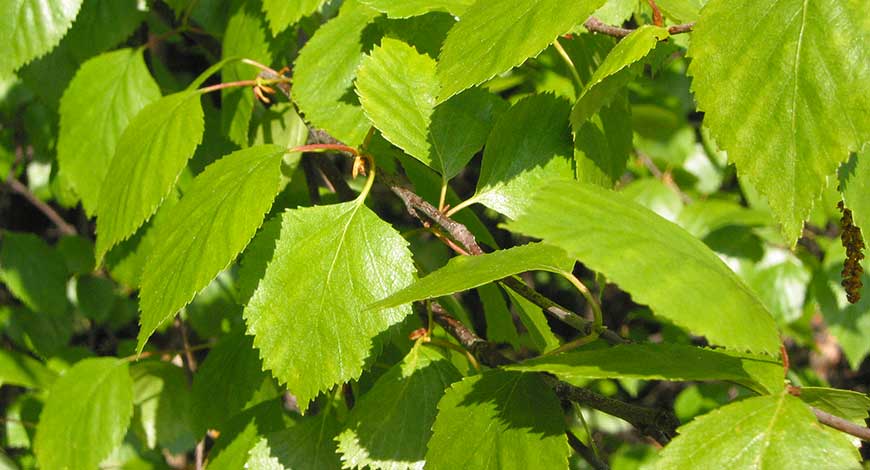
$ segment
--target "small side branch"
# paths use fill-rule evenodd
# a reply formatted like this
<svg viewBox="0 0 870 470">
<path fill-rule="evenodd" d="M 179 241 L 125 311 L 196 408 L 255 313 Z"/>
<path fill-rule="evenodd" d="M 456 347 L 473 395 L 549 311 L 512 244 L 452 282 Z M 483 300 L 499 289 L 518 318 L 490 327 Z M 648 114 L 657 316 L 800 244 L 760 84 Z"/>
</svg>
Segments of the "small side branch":
<svg viewBox="0 0 870 470">
<path fill-rule="evenodd" d="M 594 17 L 590 17 L 584 24 L 587 30 L 591 32 L 607 35 L 618 38 L 622 38 L 630 34 L 636 30 L 609 25 Z M 669 27 L 668 30 L 671 35 L 687 33 L 691 32 L 695 25 L 694 21 L 690 23 L 680 24 Z"/>
<path fill-rule="evenodd" d="M 810 407 L 819 421 L 823 424 L 840 431 L 856 437 L 866 442 L 870 442 L 870 428 L 857 425 L 847 420 L 823 411 L 814 407 Z"/>
<path fill-rule="evenodd" d="M 77 234 L 77 230 L 70 224 L 65 221 L 52 207 L 41 200 L 32 193 L 28 187 L 10 175 L 6 182 L 12 191 L 18 194 L 26 199 L 43 214 L 57 227 L 61 234 L 69 236 Z"/>
</svg>

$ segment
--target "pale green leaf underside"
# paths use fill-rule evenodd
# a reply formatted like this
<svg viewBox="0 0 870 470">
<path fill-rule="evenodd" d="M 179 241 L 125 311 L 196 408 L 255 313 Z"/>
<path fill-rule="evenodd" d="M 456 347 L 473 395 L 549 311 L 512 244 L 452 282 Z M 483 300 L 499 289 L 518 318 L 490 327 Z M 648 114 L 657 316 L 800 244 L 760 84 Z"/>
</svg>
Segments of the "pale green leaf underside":
<svg viewBox="0 0 870 470">
<path fill-rule="evenodd" d="M 789 469 L 812 470 L 823 468 L 860 469 L 859 455 L 846 436 L 835 431 L 825 428 L 818 422 L 808 406 L 795 397 L 784 393 L 752 398 L 727 405 L 695 419 L 678 430 L 679 435 L 661 452 L 655 468 L 661 469 L 704 468 L 723 468 L 769 470 Z"/>
<path fill-rule="evenodd" d="M 91 215 L 96 213 L 101 188 L 112 160 L 118 140 L 131 119 L 148 104 L 160 98 L 160 90 L 147 68 L 141 49 L 122 49 L 100 55 L 84 63 L 64 93 L 60 103 L 60 130 L 58 138 L 57 150 L 60 169 L 80 197 L 86 212 Z"/>
<path fill-rule="evenodd" d="M 782 390 L 784 385 L 784 375 L 782 363 L 767 356 L 759 356 L 722 350 L 716 350 L 676 344 L 626 344 L 609 348 L 582 350 L 530 360 L 520 364 L 509 366 L 511 370 L 551 372 L 561 379 L 579 386 L 585 386 L 584 379 L 611 378 L 631 378 L 653 380 L 688 381 L 703 381 L 718 380 L 742 383 L 762 393 L 776 393 Z"/>
<path fill-rule="evenodd" d="M 20 67 L 50 51 L 57 45 L 75 20 L 83 0 L 4 0 L 0 5 L 0 44 L 4 44 L 4 51 L 0 56 L 0 76 L 6 76 Z"/>
<path fill-rule="evenodd" d="M 375 336 L 401 320 L 411 311 L 409 307 L 372 311 L 365 309 L 370 303 L 388 296 L 411 283 L 414 275 L 413 263 L 405 240 L 388 224 L 382 221 L 359 200 L 335 205 L 296 209 L 284 213 L 281 233 L 273 257 L 259 286 L 244 311 L 245 320 L 266 367 L 296 395 L 302 410 L 320 392 L 338 383 L 359 377 L 365 359 L 372 349 Z"/>
<path fill-rule="evenodd" d="M 461 91 L 483 82 L 524 62 L 527 58 L 535 56 L 542 51 L 560 35 L 569 31 L 576 25 L 582 23 L 598 8 L 603 4 L 605 0 L 582 0 L 567 2 L 559 0 L 492 0 L 475 2 L 467 9 L 459 21 L 449 32 L 442 49 L 438 66 L 438 75 L 442 88 L 439 98 L 440 103 Z"/>
<path fill-rule="evenodd" d="M 256 233 L 280 188 L 281 176 L 280 167 L 285 148 L 275 145 L 263 145 L 233 152 L 206 168 L 193 182 L 179 203 L 172 208 L 165 222 L 156 228 L 158 243 L 144 268 L 140 293 L 141 325 L 137 348 L 140 352 L 150 336 L 163 322 L 172 317 L 236 258 Z"/>
<path fill-rule="evenodd" d="M 384 38 L 362 61 L 357 72 L 356 91 L 366 115 L 387 140 L 430 167 L 435 167 L 430 155 L 430 146 L 427 140 L 429 126 L 439 87 L 435 74 L 436 62 L 428 56 L 417 52 L 414 48 L 396 39 Z"/>
<path fill-rule="evenodd" d="M 323 410 L 318 416 L 311 418 L 303 418 L 287 429 L 271 432 L 257 442 L 250 450 L 248 459 L 244 468 L 260 470 L 339 469 L 341 465 L 334 440 L 341 426 L 334 413 L 329 410 Z"/>
<path fill-rule="evenodd" d="M 370 306 L 371 309 L 389 308 L 421 300 L 435 298 L 474 288 L 522 272 L 538 270 L 560 273 L 572 271 L 574 262 L 562 249 L 540 243 L 535 243 L 475 256 L 458 256 L 453 258 L 442 268 L 433 272 L 404 289 Z"/>
<path fill-rule="evenodd" d="M 39 361 L 27 355 L 3 349 L 0 349 L 0 385 L 15 385 L 30 388 L 44 388 L 50 385 L 56 379 L 56 374 Z"/>
<path fill-rule="evenodd" d="M 196 91 L 186 91 L 167 96 L 143 108 L 131 121 L 121 136 L 102 188 L 97 209 L 97 238 L 95 252 L 98 266 L 107 251 L 113 246 L 132 235 L 157 209 L 163 200 L 170 192 L 176 180 L 201 140 L 204 128 L 203 113 L 199 99 L 200 93 Z"/>
<path fill-rule="evenodd" d="M 567 469 L 570 450 L 565 434 L 564 417 L 557 398 L 538 374 L 493 370 L 480 375 L 468 377 L 454 384 L 445 394 L 438 404 L 438 411 L 426 457 L 426 468 L 435 470 L 448 469 L 524 470 L 532 468 Z"/>
<path fill-rule="evenodd" d="M 263 0 L 262 8 L 270 27 L 273 37 L 304 17 L 314 13 L 325 0 Z"/>
<path fill-rule="evenodd" d="M 380 13 L 352 0 L 344 4 L 338 16 L 319 28 L 300 53 L 295 63 L 292 96 L 307 120 L 315 126 L 326 130 L 336 138 L 348 145 L 355 146 L 362 142 L 370 125 L 360 106 L 346 102 L 345 98 L 351 87 L 358 66 L 363 56 L 362 31 Z"/>
<path fill-rule="evenodd" d="M 696 334 L 706 336 L 711 343 L 736 349 L 773 354 L 778 354 L 780 341 L 773 318 L 751 290 L 705 245 L 679 227 L 617 193 L 588 184 L 568 181 L 555 181 L 538 190 L 526 214 L 507 226 L 511 230 L 543 239 L 547 243 L 560 247 L 595 271 L 601 272 L 627 292 L 638 302 L 649 306 L 653 311 Z"/>
<path fill-rule="evenodd" d="M 468 201 L 481 203 L 511 218 L 515 218 L 523 212 L 533 194 L 550 179 L 573 177 L 574 172 L 571 161 L 572 149 L 568 118 L 570 110 L 568 102 L 548 94 L 529 96 L 519 102 L 501 116 L 488 138 L 481 165 L 481 169 L 475 195 Z"/>
<path fill-rule="evenodd" d="M 116 447 L 121 444 L 133 413 L 133 384 L 128 371 L 128 362 L 113 358 L 83 359 L 57 379 L 51 388 L 37 427 L 34 450 L 41 468 L 49 469 L 92 470 Z"/>
<path fill-rule="evenodd" d="M 688 72 L 693 78 L 692 87 L 700 109 L 705 112 L 705 123 L 736 166 L 740 175 L 748 178 L 767 199 L 789 245 L 794 245 L 815 201 L 826 185 L 826 178 L 833 175 L 838 165 L 870 138 L 870 94 L 866 91 L 870 78 L 870 32 L 866 20 L 870 14 L 870 2 L 863 0 L 783 0 L 775 2 L 711 0 L 704 8 L 693 33 L 689 55 L 692 60 Z"/>
<path fill-rule="evenodd" d="M 436 415 L 438 402 L 447 387 L 462 377 L 451 362 L 434 350 L 417 343 L 401 363 L 397 364 L 384 374 L 353 408 L 345 429 L 336 439 L 345 466 L 355 468 L 372 468 L 396 470 L 407 469 L 418 469 L 423 467 L 427 444 Z"/>
<path fill-rule="evenodd" d="M 361 0 L 362 3 L 374 9 L 384 13 L 391 18 L 405 18 L 423 15 L 430 12 L 436 11 L 447 12 L 461 17 L 468 8 L 473 4 L 475 0 L 404 0 L 400 1 L 392 0 Z"/>
<path fill-rule="evenodd" d="M 612 49 L 603 62 L 595 71 L 590 79 L 585 85 L 584 90 L 572 109 L 571 122 L 575 129 L 579 128 L 605 105 L 609 103 L 613 97 L 631 78 L 635 74 L 632 66 L 643 60 L 656 46 L 660 40 L 666 39 L 669 35 L 666 28 L 648 25 L 644 25 L 625 37 Z"/>
</svg>

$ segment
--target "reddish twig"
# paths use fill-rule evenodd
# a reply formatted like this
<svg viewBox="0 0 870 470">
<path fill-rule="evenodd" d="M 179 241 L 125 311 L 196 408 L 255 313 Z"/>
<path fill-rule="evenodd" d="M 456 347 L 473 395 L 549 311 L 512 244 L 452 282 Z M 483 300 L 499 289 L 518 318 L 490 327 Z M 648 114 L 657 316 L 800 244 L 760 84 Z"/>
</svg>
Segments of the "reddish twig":
<svg viewBox="0 0 870 470">
<path fill-rule="evenodd" d="M 656 3 L 655 0 L 648 0 L 648 3 L 652 9 L 654 25 L 661 27 L 663 24 L 663 20 L 661 12 Z"/>
<path fill-rule="evenodd" d="M 627 36 L 636 30 L 609 25 L 594 17 L 590 17 L 584 24 L 587 30 L 591 32 L 607 35 L 618 38 L 621 38 Z M 671 35 L 687 33 L 692 31 L 696 23 L 692 22 L 690 23 L 680 24 L 669 27 L 668 30 Z"/>
<path fill-rule="evenodd" d="M 814 407 L 810 407 L 819 421 L 823 424 L 840 431 L 856 437 L 866 442 L 870 442 L 870 428 L 857 425 L 847 420 L 823 411 Z"/>
</svg>

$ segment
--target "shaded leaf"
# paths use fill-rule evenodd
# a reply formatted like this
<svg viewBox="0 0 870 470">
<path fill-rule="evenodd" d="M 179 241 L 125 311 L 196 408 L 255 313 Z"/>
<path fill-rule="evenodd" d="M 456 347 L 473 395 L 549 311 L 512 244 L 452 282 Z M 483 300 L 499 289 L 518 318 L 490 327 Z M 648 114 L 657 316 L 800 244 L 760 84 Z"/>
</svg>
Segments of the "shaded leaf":
<svg viewBox="0 0 870 470">
<path fill-rule="evenodd" d="M 665 469 L 684 468 L 707 468 L 810 469 L 827 468 L 860 469 L 859 455 L 846 436 L 835 431 L 824 428 L 816 419 L 808 407 L 797 398 L 784 393 L 746 399 L 717 409 L 692 421 L 678 429 L 679 434 L 659 455 L 655 468 Z"/>
<path fill-rule="evenodd" d="M 277 400 L 269 400 L 229 418 L 222 429 L 221 434 L 209 454 L 208 470 L 234 470 L 243 469 L 249 457 L 249 452 L 255 447 L 262 437 L 269 433 L 279 431 L 287 426 L 289 419 L 283 409 L 281 402 Z"/>
<path fill-rule="evenodd" d="M 140 296 L 141 326 L 138 341 L 139 352 L 156 328 L 192 300 L 194 296 L 232 262 L 256 233 L 279 190 L 281 160 L 286 148 L 276 145 L 263 145 L 237 151 L 220 159 L 198 175 L 180 202 L 172 208 L 164 223 L 156 227 L 157 244 L 143 271 Z"/>
<path fill-rule="evenodd" d="M 676 344 L 638 344 L 616 345 L 609 348 L 581 350 L 529 360 L 517 365 L 508 366 L 510 370 L 551 372 L 561 379 L 579 386 L 586 386 L 584 379 L 595 378 L 629 378 L 678 381 L 701 381 L 720 380 L 740 383 L 761 393 L 777 393 L 784 388 L 784 369 L 780 362 L 769 357 L 721 350 L 716 350 Z"/>
<path fill-rule="evenodd" d="M 517 349 L 521 347 L 520 338 L 512 315 L 510 311 L 499 286 L 495 284 L 485 284 L 476 289 L 483 307 L 483 311 L 486 324 L 486 339 L 493 342 L 500 343 L 506 343 Z"/>
<path fill-rule="evenodd" d="M 96 212 L 100 190 L 114 155 L 116 144 L 130 120 L 147 104 L 160 98 L 160 90 L 150 74 L 143 59 L 142 49 L 122 49 L 98 56 L 84 63 L 76 74 L 62 97 L 60 107 L 60 128 L 57 147 L 60 169 L 82 200 L 82 204 L 88 214 L 92 215 Z"/>
<path fill-rule="evenodd" d="M 564 417 L 557 398 L 537 374 L 493 370 L 480 375 L 468 377 L 450 387 L 438 404 L 438 411 L 426 457 L 426 467 L 433 469 L 523 469 L 532 468 L 567 469 L 570 451 L 565 434 Z"/>
<path fill-rule="evenodd" d="M 542 309 L 527 299 L 508 288 L 506 290 L 513 304 L 516 308 L 516 313 L 527 330 L 533 344 L 533 348 L 539 352 L 549 351 L 561 345 L 561 343 L 552 332 Z"/>
<path fill-rule="evenodd" d="M 470 289 L 519 273 L 535 270 L 549 271 L 558 273 L 571 271 L 574 261 L 568 257 L 562 249 L 540 243 L 535 243 L 475 256 L 458 256 L 451 259 L 448 264 L 394 294 L 371 305 L 370 309 L 389 308 L 421 300 L 435 298 Z"/>
<path fill-rule="evenodd" d="M 56 317 L 67 311 L 66 284 L 69 276 L 63 257 L 55 250 L 34 234 L 3 231 L 0 246 L 0 279 L 14 296 L 31 309 L 38 313 L 46 313 Z"/>
<path fill-rule="evenodd" d="M 438 78 L 443 87 L 438 99 L 441 103 L 461 91 L 483 82 L 524 62 L 527 58 L 536 56 L 559 36 L 570 31 L 576 25 L 582 23 L 599 7 L 603 4 L 605 0 L 583 0 L 565 3 L 557 0 L 492 0 L 475 2 L 465 12 L 458 23 L 450 31 L 442 49 L 438 66 Z"/>
<path fill-rule="evenodd" d="M 297 209 L 284 212 L 281 233 L 272 259 L 259 286 L 244 311 L 245 321 L 267 369 L 297 397 L 301 410 L 305 409 L 312 398 L 337 383 L 360 377 L 365 359 L 372 349 L 374 337 L 402 319 L 411 311 L 409 307 L 365 312 L 366 306 L 376 300 L 390 295 L 412 282 L 414 270 L 407 243 L 391 226 L 381 220 L 359 200 L 335 205 Z"/>
<path fill-rule="evenodd" d="M 459 372 L 443 355 L 416 342 L 414 347 L 405 358 L 380 377 L 373 387 L 364 394 L 352 410 L 344 431 L 336 438 L 344 466 L 350 468 L 414 469 L 423 467 L 427 443 L 432 433 L 431 429 L 435 419 L 438 401 L 448 386 L 461 378 Z"/>
<path fill-rule="evenodd" d="M 128 371 L 128 362 L 113 358 L 96 358 L 81 360 L 53 383 L 37 427 L 34 450 L 41 468 L 79 470 L 93 470 L 116 447 L 120 445 L 126 433 L 133 411 L 133 384 Z"/>
<path fill-rule="evenodd" d="M 861 229 L 865 244 L 870 245 L 870 195 L 870 159 L 870 145 L 865 145 L 864 150 L 851 158 L 847 164 L 841 167 L 840 187 L 846 207 L 852 211 L 854 224 Z"/>
<path fill-rule="evenodd" d="M 870 42 L 870 30 L 863 21 L 870 15 L 870 3 L 856 0 L 842 1 L 828 0 L 813 2 L 789 0 L 772 4 L 750 0 L 710 0 L 704 8 L 692 35 L 689 73 L 699 108 L 705 112 L 705 122 L 719 145 L 736 165 L 739 176 L 748 178 L 767 200 L 789 246 L 795 245 L 814 202 L 826 186 L 826 180 L 849 155 L 870 139 L 870 94 L 866 93 L 866 83 L 870 82 L 870 55 L 864 45 Z M 740 18 L 757 18 L 748 23 Z"/>
<path fill-rule="evenodd" d="M 204 129 L 203 114 L 198 91 L 186 91 L 167 96 L 145 107 L 132 119 L 119 140 L 101 191 L 97 211 L 97 227 L 96 256 L 98 266 L 111 247 L 131 236 L 157 209 L 170 192 L 176 180 L 199 143 Z"/>
<path fill-rule="evenodd" d="M 617 193 L 588 184 L 558 180 L 539 190 L 528 210 L 521 218 L 508 224 L 509 229 L 531 236 L 540 237 L 547 243 L 560 247 L 595 271 L 600 272 L 631 294 L 636 302 L 649 305 L 653 312 L 666 318 L 696 334 L 705 335 L 711 343 L 736 349 L 773 354 L 778 354 L 780 342 L 774 319 L 754 294 L 709 248 L 680 228 Z M 652 279 L 668 281 L 652 283 Z"/>
<path fill-rule="evenodd" d="M 47 387 L 56 379 L 56 374 L 45 366 L 43 363 L 27 355 L 3 349 L 0 349 L 0 385 L 15 385 L 28 388 L 34 388 L 38 389 Z"/>
<path fill-rule="evenodd" d="M 130 373 L 133 380 L 133 393 L 137 419 L 133 422 L 138 422 L 145 437 L 145 444 L 152 449 L 159 445 L 172 453 L 181 453 L 193 448 L 196 443 L 190 420 L 191 394 L 183 368 L 161 361 L 145 361 L 133 364 Z"/>
<path fill-rule="evenodd" d="M 269 433 L 259 440 L 250 451 L 246 468 L 266 470 L 326 469 L 338 469 L 342 468 L 337 451 L 334 438 L 340 429 L 340 424 L 333 413 L 325 411 L 316 417 L 302 419 L 289 428 Z"/>
</svg>

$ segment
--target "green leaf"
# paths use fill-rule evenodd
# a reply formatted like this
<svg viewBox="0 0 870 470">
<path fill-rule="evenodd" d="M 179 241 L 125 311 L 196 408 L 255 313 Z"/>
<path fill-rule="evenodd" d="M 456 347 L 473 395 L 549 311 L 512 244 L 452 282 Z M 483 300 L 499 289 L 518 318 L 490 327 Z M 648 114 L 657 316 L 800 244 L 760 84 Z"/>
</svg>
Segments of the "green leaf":
<svg viewBox="0 0 870 470">
<path fill-rule="evenodd" d="M 203 114 L 198 91 L 186 91 L 167 96 L 145 107 L 133 118 L 121 136 L 100 193 L 100 198 L 97 207 L 97 227 L 96 256 L 98 266 L 111 247 L 131 236 L 157 209 L 170 192 L 178 177 L 200 141 L 204 129 Z"/>
<path fill-rule="evenodd" d="M 435 74 L 436 63 L 434 59 L 419 53 L 412 47 L 398 40 L 385 37 L 362 61 L 357 72 L 356 90 L 366 115 L 387 140 L 430 167 L 436 168 L 430 153 L 431 149 L 427 139 L 429 126 L 439 87 Z"/>
<path fill-rule="evenodd" d="M 76 278 L 76 292 L 77 306 L 80 312 L 86 317 L 93 320 L 98 323 L 103 323 L 108 319 L 115 301 L 115 286 L 113 282 L 106 278 L 87 275 Z"/>
<path fill-rule="evenodd" d="M 14 352 L 3 349 L 0 349 L 0 385 L 15 385 L 27 388 L 34 388 L 38 389 L 47 387 L 56 379 L 56 374 L 45 366 L 43 363 L 27 355 Z"/>
<path fill-rule="evenodd" d="M 696 334 L 705 335 L 711 343 L 736 349 L 773 354 L 778 354 L 780 341 L 773 318 L 751 290 L 707 247 L 682 229 L 617 193 L 593 185 L 567 181 L 555 181 L 538 191 L 526 214 L 508 225 L 509 229 L 527 235 L 541 238 L 547 243 L 560 247 L 595 271 L 601 272 L 631 295 L 636 302 L 648 305 L 653 311 Z M 667 278 L 668 283 L 650 282 Z"/>
<path fill-rule="evenodd" d="M 158 445 L 175 454 L 185 452 L 195 446 L 196 442 L 190 420 L 191 392 L 183 369 L 167 362 L 151 360 L 133 364 L 130 371 L 133 383 L 134 404 L 137 418 L 133 422 L 138 422 L 145 437 L 145 444 L 152 449 Z"/>
<path fill-rule="evenodd" d="M 849 390 L 845 390 L 821 387 L 801 387 L 799 397 L 806 403 L 827 412 L 846 419 L 861 426 L 866 426 L 865 421 L 870 413 L 870 397 L 865 394 Z"/>
<path fill-rule="evenodd" d="M 576 174 L 579 181 L 595 183 L 610 188 L 623 175 L 632 147 L 631 108 L 625 93 L 620 93 L 608 105 L 601 107 L 598 112 L 579 126 L 572 121 L 572 130 L 574 137 L 574 159 L 576 166 Z"/>
<path fill-rule="evenodd" d="M 703 239 L 709 234 L 724 227 L 733 226 L 746 226 L 750 227 L 766 225 L 772 221 L 767 213 L 754 209 L 749 209 L 731 201 L 710 199 L 697 201 L 684 207 L 677 218 L 676 222 L 696 238 Z"/>
<path fill-rule="evenodd" d="M 433 11 L 447 12 L 457 16 L 461 17 L 468 8 L 473 4 L 475 0 L 404 0 L 400 2 L 393 0 L 361 0 L 362 3 L 374 9 L 384 13 L 390 18 L 407 18 L 415 16 L 420 16 Z"/>
<path fill-rule="evenodd" d="M 270 400 L 231 417 L 221 431 L 221 435 L 210 452 L 208 470 L 236 470 L 244 468 L 250 452 L 263 436 L 285 428 L 289 419 L 284 412 L 281 402 L 277 400 Z"/>
<path fill-rule="evenodd" d="M 500 287 L 495 284 L 485 284 L 476 289 L 478 295 L 482 304 L 484 316 L 486 324 L 486 339 L 492 342 L 501 343 L 506 343 L 517 349 L 521 348 L 521 341 L 512 315 L 505 300 Z"/>
<path fill-rule="evenodd" d="M 845 255 L 845 249 L 835 241 L 836 244 L 828 248 L 824 262 L 823 271 L 819 273 L 813 281 L 813 292 L 831 335 L 835 337 L 852 369 L 858 370 L 865 358 L 870 352 L 870 344 L 867 340 L 870 335 L 870 296 L 864 294 L 857 304 L 852 304 L 848 302 L 845 291 L 841 285 L 841 272 Z M 864 286 L 870 286 L 870 275 L 866 271 L 861 278 Z"/>
<path fill-rule="evenodd" d="M 342 469 L 334 438 L 340 429 L 340 424 L 333 413 L 325 410 L 315 417 L 302 419 L 288 429 L 268 433 L 251 448 L 245 468 L 265 470 L 289 470 L 309 468 L 314 469 Z"/>
<path fill-rule="evenodd" d="M 56 245 L 56 249 L 64 258 L 69 272 L 76 274 L 86 274 L 92 272 L 95 268 L 93 241 L 77 235 L 62 237 Z"/>
<path fill-rule="evenodd" d="M 245 321 L 267 369 L 297 397 L 301 409 L 305 410 L 311 399 L 331 386 L 361 376 L 364 361 L 372 349 L 374 337 L 402 319 L 411 311 L 409 307 L 366 312 L 366 306 L 399 290 L 413 282 L 414 269 L 406 241 L 388 224 L 379 219 L 361 200 L 336 205 L 297 209 L 284 212 L 281 233 L 273 257 L 260 284 L 244 311 Z"/>
<path fill-rule="evenodd" d="M 5 0 L 0 8 L 0 43 L 8 45 L 0 58 L 0 76 L 6 76 L 28 62 L 45 54 L 55 47 L 66 33 L 75 19 L 82 4 L 82 0 Z"/>
<path fill-rule="evenodd" d="M 128 362 L 113 358 L 95 358 L 80 361 L 54 382 L 49 391 L 48 399 L 40 417 L 37 427 L 34 450 L 41 468 L 51 469 L 92 470 L 115 448 L 120 445 L 126 433 L 133 411 L 133 384 L 128 371 Z"/>
<path fill-rule="evenodd" d="M 142 313 L 138 341 L 138 351 L 142 350 L 147 340 L 159 326 L 192 300 L 194 296 L 232 262 L 253 237 L 278 192 L 281 179 L 280 167 L 285 148 L 275 145 L 263 145 L 237 151 L 219 160 L 197 176 L 179 203 L 170 210 L 165 223 L 156 227 L 158 242 L 143 271 L 140 296 Z M 215 188 L 221 188 L 216 195 Z"/>
<path fill-rule="evenodd" d="M 564 417 L 557 398 L 537 374 L 511 372 L 493 370 L 480 375 L 468 377 L 452 386 L 438 403 L 438 411 L 426 457 L 426 467 L 433 469 L 526 469 L 530 468 L 567 469 L 570 451 L 565 434 Z"/>
<path fill-rule="evenodd" d="M 36 313 L 46 313 L 56 317 L 66 313 L 68 305 L 66 294 L 66 284 L 69 277 L 63 257 L 40 238 L 33 234 L 3 231 L 0 246 L 0 279 L 14 296 Z"/>
<path fill-rule="evenodd" d="M 401 363 L 397 364 L 379 378 L 372 389 L 365 393 L 351 411 L 345 430 L 336 438 L 344 466 L 351 468 L 414 469 L 423 467 L 427 443 L 432 433 L 431 429 L 436 417 L 438 402 L 447 387 L 462 378 L 455 367 L 442 355 L 418 342 Z"/>
<path fill-rule="evenodd" d="M 640 343 L 614 346 L 609 348 L 582 350 L 528 360 L 520 364 L 508 366 L 510 370 L 549 372 L 570 383 L 580 386 L 586 385 L 583 379 L 598 378 L 628 378 L 677 381 L 701 381 L 722 380 L 743 384 L 761 393 L 777 393 L 784 388 L 784 370 L 781 363 L 767 356 L 673 344 L 645 344 Z"/>
<path fill-rule="evenodd" d="M 823 427 L 816 419 L 810 409 L 797 398 L 783 394 L 751 398 L 727 405 L 695 419 L 678 429 L 679 435 L 660 454 L 655 469 L 698 468 L 813 469 L 823 468 L 860 469 L 859 455 L 846 436 Z"/>
<path fill-rule="evenodd" d="M 520 101 L 502 115 L 490 134 L 485 148 L 475 195 L 464 204 L 479 202 L 511 218 L 519 216 L 528 204 L 529 199 L 546 180 L 558 178 L 571 178 L 574 173 L 571 161 L 572 152 L 568 121 L 569 107 L 568 102 L 548 94 L 530 96 Z"/>
<path fill-rule="evenodd" d="M 362 143 L 370 125 L 359 105 L 346 102 L 345 98 L 351 87 L 358 66 L 363 57 L 362 35 L 365 27 L 380 14 L 354 0 L 345 1 L 338 16 L 321 27 L 301 51 L 295 63 L 292 96 L 307 120 L 316 127 L 323 128 L 336 138 L 348 145 L 355 146 Z"/>
<path fill-rule="evenodd" d="M 660 0 L 656 3 L 664 14 L 675 21 L 686 23 L 697 21 L 700 15 L 700 11 L 707 2 L 707 0 Z"/>
<path fill-rule="evenodd" d="M 582 93 L 571 112 L 571 122 L 575 132 L 603 106 L 607 105 L 619 90 L 623 88 L 640 69 L 642 60 L 655 48 L 659 41 L 667 38 L 669 34 L 666 28 L 648 25 L 643 25 L 620 41 L 611 51 L 586 84 Z"/>
<path fill-rule="evenodd" d="M 281 229 L 281 216 L 275 216 L 262 224 L 261 228 L 249 244 L 244 253 L 241 261 L 236 284 L 238 292 L 238 300 L 241 305 L 246 305 L 256 290 L 260 281 L 263 277 L 267 267 L 272 258 Z"/>
<path fill-rule="evenodd" d="M 312 14 L 318 10 L 325 0 L 296 0 L 292 1 L 280 0 L 263 0 L 262 9 L 267 19 L 273 36 L 277 35 L 304 17 Z"/>
<path fill-rule="evenodd" d="M 864 19 L 870 16 L 870 3 L 858 0 L 782 1 L 773 4 L 748 0 L 709 0 L 692 34 L 689 73 L 699 108 L 705 112 L 705 121 L 716 141 L 736 166 L 740 177 L 748 178 L 767 200 L 789 246 L 795 245 L 814 203 L 841 162 L 870 138 L 870 95 L 865 90 L 870 78 L 870 57 L 864 45 L 870 42 L 870 31 Z M 746 22 L 745 17 L 760 20 Z"/>
<path fill-rule="evenodd" d="M 57 147 L 60 170 L 67 178 L 80 198 L 87 213 L 92 216 L 96 211 L 100 190 L 112 160 L 117 142 L 130 120 L 147 104 L 160 98 L 160 90 L 150 74 L 143 59 L 142 49 L 122 49 L 97 56 L 83 64 L 64 93 L 60 105 L 60 128 Z"/>
<path fill-rule="evenodd" d="M 528 331 L 534 349 L 540 352 L 549 351 L 561 345 L 560 341 L 552 332 L 542 309 L 527 299 L 508 288 L 506 290 L 515 308 L 517 314 L 523 324 Z"/>
<path fill-rule="evenodd" d="M 870 145 L 865 145 L 864 150 L 851 158 L 847 165 L 841 167 L 840 187 L 846 207 L 852 211 L 854 224 L 861 229 L 866 245 L 870 239 L 870 195 L 870 159 Z"/>
<path fill-rule="evenodd" d="M 562 249 L 540 243 L 534 243 L 476 256 L 458 256 L 451 259 L 445 266 L 388 297 L 371 305 L 369 309 L 390 308 L 420 300 L 435 298 L 474 288 L 519 273 L 536 270 L 548 271 L 558 273 L 571 271 L 574 261 L 568 257 Z"/>
<path fill-rule="evenodd" d="M 442 49 L 438 66 L 438 78 L 443 87 L 438 101 L 442 102 L 461 91 L 483 82 L 524 62 L 527 58 L 536 56 L 559 36 L 569 31 L 576 25 L 582 23 L 599 7 L 603 4 L 605 0 L 582 0 L 565 3 L 557 0 L 492 0 L 476 2 L 469 7 L 459 21 L 450 31 Z"/>
<path fill-rule="evenodd" d="M 266 379 L 271 382 L 271 378 L 262 369 L 262 364 L 257 352 L 253 347 L 253 338 L 238 332 L 223 337 L 210 351 L 202 365 L 194 376 L 192 388 L 192 407 L 191 411 L 195 435 L 200 436 L 208 429 L 223 429 L 228 418 L 243 410 L 262 401 L 257 393 Z"/>
</svg>

